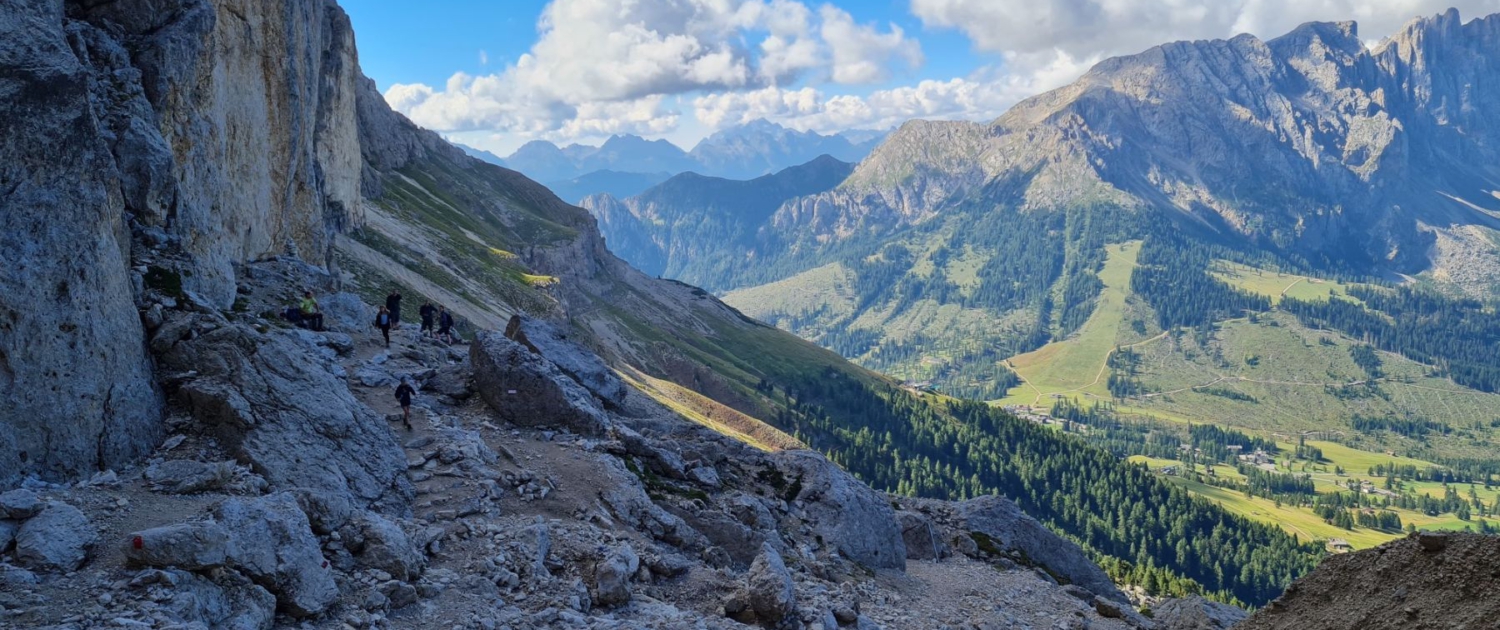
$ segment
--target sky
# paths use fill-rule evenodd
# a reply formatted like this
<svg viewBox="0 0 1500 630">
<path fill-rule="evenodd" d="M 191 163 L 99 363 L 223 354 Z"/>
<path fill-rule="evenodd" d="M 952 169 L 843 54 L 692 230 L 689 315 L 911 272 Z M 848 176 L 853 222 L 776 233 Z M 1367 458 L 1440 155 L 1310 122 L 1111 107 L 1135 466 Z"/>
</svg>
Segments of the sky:
<svg viewBox="0 0 1500 630">
<path fill-rule="evenodd" d="M 1358 21 L 1361 37 L 1373 46 L 1414 17 L 1457 7 L 1466 19 L 1500 11 L 1500 0 L 429 0 L 421 3 L 391 0 L 342 0 L 355 28 L 362 66 L 394 109 L 453 140 L 504 156 L 529 140 L 595 144 L 616 133 L 667 139 L 687 149 L 714 131 L 762 118 L 800 130 L 834 133 L 851 129 L 888 129 L 913 118 L 991 120 L 1021 99 L 1070 83 L 1103 58 L 1135 53 L 1167 41 L 1231 37 L 1243 33 L 1272 38 L 1308 21 Z"/>
</svg>

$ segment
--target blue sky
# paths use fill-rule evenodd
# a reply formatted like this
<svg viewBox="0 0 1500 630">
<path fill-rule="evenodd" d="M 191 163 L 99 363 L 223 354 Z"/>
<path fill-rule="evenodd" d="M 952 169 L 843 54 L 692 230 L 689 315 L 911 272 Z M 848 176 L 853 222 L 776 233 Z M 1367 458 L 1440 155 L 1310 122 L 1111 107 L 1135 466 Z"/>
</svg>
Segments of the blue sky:
<svg viewBox="0 0 1500 630">
<path fill-rule="evenodd" d="M 1107 56 L 1134 53 L 1170 40 L 1230 37 L 1243 32 L 1271 38 L 1310 20 L 1357 20 L 1372 45 L 1414 16 L 1437 13 L 1454 4 L 1468 17 L 1500 11 L 1500 0 L 430 0 L 422 3 L 388 0 L 342 0 L 356 28 L 362 66 L 395 109 L 454 140 L 504 155 L 530 139 L 596 144 L 614 133 L 669 139 L 687 149 L 712 131 L 759 118 L 825 133 L 861 128 L 889 128 L 912 118 L 990 120 L 1022 98 L 1066 84 Z"/>
<path fill-rule="evenodd" d="M 356 27 L 363 69 L 384 90 L 396 83 L 442 84 L 457 70 L 477 74 L 496 69 L 500 64 L 512 63 L 537 40 L 537 19 L 548 0 L 432 0 L 419 10 L 410 3 L 387 0 L 343 0 L 342 4 Z M 966 74 L 984 63 L 966 39 L 950 32 L 946 37 L 924 37 L 921 42 L 928 59 L 922 68 L 909 74 L 906 79 L 945 79 Z M 923 24 L 908 9 L 907 0 L 876 0 L 847 3 L 845 7 L 857 20 L 897 24 L 910 33 L 920 33 Z M 486 51 L 490 64 L 481 64 L 479 51 Z"/>
</svg>

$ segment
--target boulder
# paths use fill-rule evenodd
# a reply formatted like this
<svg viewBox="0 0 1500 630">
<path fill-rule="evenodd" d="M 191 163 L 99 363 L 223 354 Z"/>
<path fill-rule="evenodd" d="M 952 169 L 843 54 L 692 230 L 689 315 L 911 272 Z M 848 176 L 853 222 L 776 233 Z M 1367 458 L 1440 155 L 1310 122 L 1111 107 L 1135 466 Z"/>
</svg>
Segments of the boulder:
<svg viewBox="0 0 1500 630">
<path fill-rule="evenodd" d="M 346 292 L 341 292 L 318 297 L 319 304 L 325 317 L 325 327 L 331 330 L 348 333 L 367 330 L 373 325 L 376 310 L 364 303 L 358 295 Z"/>
<path fill-rule="evenodd" d="M 277 600 L 270 592 L 235 572 L 224 572 L 216 575 L 214 579 L 178 570 L 170 570 L 164 581 L 172 588 L 164 607 L 181 623 L 189 626 L 229 630 L 268 630 L 273 627 Z"/>
<path fill-rule="evenodd" d="M 897 521 L 895 511 L 885 496 L 857 480 L 817 452 L 799 450 L 778 452 L 771 456 L 787 483 L 784 499 L 802 501 L 811 520 L 814 532 L 828 544 L 835 546 L 844 556 L 872 569 L 904 569 L 907 555 L 901 526 Z"/>
<path fill-rule="evenodd" d="M 344 505 L 379 508 L 394 513 L 407 513 L 413 490 L 405 474 L 406 458 L 389 427 L 350 393 L 346 383 L 335 375 L 310 345 L 284 330 L 262 333 L 245 325 L 198 320 L 191 326 L 180 326 L 171 316 L 152 341 L 164 370 L 191 375 L 182 382 L 177 393 L 194 417 L 206 425 L 240 461 L 246 462 L 276 490 L 303 489 L 311 502 L 329 504 L 326 514 L 346 514 Z"/>
<path fill-rule="evenodd" d="M 251 499 L 231 498 L 214 508 L 214 518 L 229 531 L 232 541 L 229 563 L 274 594 L 281 607 L 294 616 L 305 617 L 323 612 L 338 596 L 338 588 L 306 516 L 299 507 L 296 498 L 289 492 Z"/>
<path fill-rule="evenodd" d="M 422 384 L 422 390 L 428 391 L 460 401 L 467 400 L 473 393 L 470 381 L 469 369 L 463 365 L 454 365 L 438 369 L 432 378 Z"/>
<path fill-rule="evenodd" d="M 73 571 L 84 563 L 97 536 L 94 526 L 81 511 L 70 505 L 58 502 L 49 502 L 45 508 L 34 516 L 22 522 L 16 534 L 15 556 L 20 563 L 30 568 L 59 571 Z"/>
<path fill-rule="evenodd" d="M 1245 610 L 1236 607 L 1208 600 L 1200 596 L 1192 596 L 1184 598 L 1168 599 L 1151 608 L 1156 630 L 1227 630 L 1249 616 Z"/>
<path fill-rule="evenodd" d="M 501 419 L 522 426 L 560 426 L 579 434 L 591 436 L 604 436 L 611 424 L 591 393 L 549 361 L 520 344 L 495 333 L 480 331 L 470 349 L 476 391 Z"/>
<path fill-rule="evenodd" d="M 213 462 L 202 462 L 191 460 L 171 460 L 153 463 L 143 472 L 148 485 L 153 490 L 174 494 L 184 494 L 220 490 L 233 483 L 236 472 L 236 465 L 233 461 Z"/>
<path fill-rule="evenodd" d="M 0 592 L 18 592 L 38 584 L 40 580 L 32 571 L 2 562 L 0 562 L 0 588 Z"/>
<path fill-rule="evenodd" d="M 14 520 L 0 519 L 0 553 L 8 551 L 11 545 L 15 541 L 15 536 L 19 528 L 19 522 Z"/>
<path fill-rule="evenodd" d="M 19 519 L 27 519 L 41 512 L 45 506 L 39 497 L 29 489 L 14 489 L 0 494 L 0 518 Z"/>
<path fill-rule="evenodd" d="M 1026 562 L 1044 569 L 1052 576 L 1062 582 L 1081 586 L 1101 598 L 1128 605 L 1128 599 L 1112 582 L 1102 569 L 1090 560 L 1078 546 L 1052 532 L 1039 522 L 1024 513 L 1012 502 L 1002 497 L 990 495 L 973 499 L 959 504 L 956 509 L 958 525 L 964 530 L 979 534 L 984 543 L 978 543 L 982 552 L 987 544 L 998 546 L 1001 550 L 1015 552 Z"/>
<path fill-rule="evenodd" d="M 610 552 L 594 567 L 594 583 L 591 598 L 594 605 L 605 607 L 620 605 L 628 602 L 631 598 L 630 581 L 639 568 L 639 559 L 630 544 L 623 544 Z"/>
<path fill-rule="evenodd" d="M 366 513 L 357 517 L 341 531 L 341 538 L 355 555 L 358 565 L 363 568 L 381 570 L 401 580 L 416 580 L 426 566 L 426 557 L 397 524 L 377 514 Z"/>
<path fill-rule="evenodd" d="M 614 407 L 624 403 L 629 391 L 628 387 L 598 355 L 569 339 L 569 334 L 557 324 L 543 320 L 515 315 L 507 325 L 505 336 L 521 344 L 550 362 L 609 406 Z"/>
<path fill-rule="evenodd" d="M 418 600 L 418 594 L 416 588 L 410 584 L 397 580 L 390 580 L 378 586 L 377 591 L 386 598 L 390 608 L 395 609 L 403 608 L 414 603 Z"/>
<path fill-rule="evenodd" d="M 897 512 L 897 518 L 901 528 L 908 559 L 919 560 L 937 560 L 948 556 L 949 552 L 947 547 L 942 541 L 939 533 L 926 515 L 916 512 L 903 510 Z"/>
<path fill-rule="evenodd" d="M 743 568 L 753 562 L 767 538 L 766 533 L 757 531 L 724 512 L 709 509 L 699 510 L 691 510 L 681 506 L 669 506 L 669 510 L 702 535 L 712 544 L 725 552 L 737 567 Z"/>
<path fill-rule="evenodd" d="M 381 369 L 370 366 L 365 366 L 355 370 L 354 377 L 360 385 L 371 388 L 392 387 L 398 385 L 399 381 L 395 376 Z"/>
<path fill-rule="evenodd" d="M 215 522 L 191 522 L 153 528 L 136 532 L 128 536 L 125 551 L 126 558 L 134 566 L 163 568 L 172 567 L 190 570 L 201 570 L 225 565 L 230 555 L 230 536 L 228 530 Z"/>
<path fill-rule="evenodd" d="M 796 612 L 795 587 L 792 577 L 778 552 L 766 542 L 746 575 L 745 596 L 750 609 L 754 612 L 757 622 L 766 627 L 776 627 Z"/>
</svg>

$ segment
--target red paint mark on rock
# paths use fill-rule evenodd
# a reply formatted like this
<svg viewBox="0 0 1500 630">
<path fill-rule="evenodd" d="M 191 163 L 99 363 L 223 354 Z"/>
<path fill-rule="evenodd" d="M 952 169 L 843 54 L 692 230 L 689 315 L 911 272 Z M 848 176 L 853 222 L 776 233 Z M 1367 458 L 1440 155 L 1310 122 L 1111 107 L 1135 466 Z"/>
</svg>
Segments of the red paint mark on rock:
<svg viewBox="0 0 1500 630">
<path fill-rule="evenodd" d="M 135 536 L 132 541 L 132 547 L 138 550 L 144 548 L 144 542 L 143 537 L 139 536 Z"/>
</svg>

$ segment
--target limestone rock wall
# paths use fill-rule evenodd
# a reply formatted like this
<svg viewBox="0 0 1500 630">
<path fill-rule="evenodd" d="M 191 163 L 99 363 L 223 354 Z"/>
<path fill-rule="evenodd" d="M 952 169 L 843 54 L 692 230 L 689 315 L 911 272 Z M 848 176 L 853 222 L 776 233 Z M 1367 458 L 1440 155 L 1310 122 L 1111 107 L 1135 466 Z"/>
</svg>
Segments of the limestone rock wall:
<svg viewBox="0 0 1500 630">
<path fill-rule="evenodd" d="M 53 476 L 81 473 L 139 456 L 159 437 L 160 397 L 153 384 L 140 321 L 133 306 L 128 260 L 129 236 L 123 218 L 124 199 L 118 170 L 90 101 L 91 71 L 71 50 L 60 3 L 8 2 L 0 16 L 0 208 L 0 400 L 0 487 L 12 484 L 24 471 Z"/>
<path fill-rule="evenodd" d="M 175 199 L 162 213 L 141 213 L 142 222 L 163 224 L 197 260 L 198 271 L 183 283 L 221 306 L 233 301 L 233 264 L 292 249 L 308 260 L 322 262 L 330 248 L 331 234 L 360 220 L 360 157 L 354 92 L 359 73 L 352 32 L 347 17 L 334 3 L 321 0 L 178 0 L 158 3 L 121 1 L 79 11 L 83 18 L 121 36 L 140 70 L 143 89 L 157 116 L 156 125 L 170 152 Z M 174 4 L 163 9 L 144 5 Z M 158 19 L 141 20 L 142 12 Z"/>
<path fill-rule="evenodd" d="M 145 289 L 165 283 L 167 292 L 225 308 L 235 300 L 235 264 L 291 250 L 313 263 L 327 264 L 335 235 L 362 221 L 362 157 L 357 100 L 361 77 L 349 19 L 332 0 L 41 0 L 5 3 L 0 20 L 0 199 L 0 282 L 0 487 L 33 473 L 53 479 L 113 466 L 142 454 L 159 440 L 161 412 L 137 307 Z M 169 273 L 156 272 L 151 261 L 169 254 L 174 263 Z"/>
</svg>

